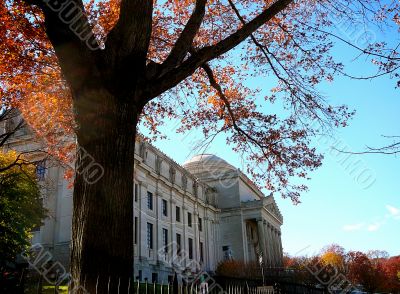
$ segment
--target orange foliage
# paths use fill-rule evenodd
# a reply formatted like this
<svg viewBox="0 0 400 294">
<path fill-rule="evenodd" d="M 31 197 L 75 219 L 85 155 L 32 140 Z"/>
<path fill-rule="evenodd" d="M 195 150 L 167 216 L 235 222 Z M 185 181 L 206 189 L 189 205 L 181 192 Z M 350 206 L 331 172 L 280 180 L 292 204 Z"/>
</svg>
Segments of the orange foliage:
<svg viewBox="0 0 400 294">
<path fill-rule="evenodd" d="M 294 177 L 308 178 L 307 172 L 320 166 L 322 157 L 310 143 L 310 138 L 317 133 L 313 125 L 315 121 L 324 121 L 335 126 L 344 126 L 353 113 L 343 106 L 335 107 L 326 104 L 315 87 L 323 81 L 331 81 L 334 75 L 343 70 L 343 64 L 335 61 L 330 54 L 332 44 L 328 36 L 321 30 L 333 26 L 327 8 L 318 1 L 311 0 L 294 2 L 281 14 L 275 16 L 252 34 L 260 46 L 248 39 L 231 52 L 222 55 L 209 62 L 226 100 L 211 85 L 203 69 L 196 69 L 192 75 L 147 104 L 142 114 L 142 123 L 154 137 L 162 137 L 159 130 L 164 118 L 176 118 L 182 123 L 177 131 L 189 131 L 195 128 L 201 128 L 207 140 L 220 133 L 225 133 L 228 137 L 227 142 L 249 162 L 247 170 L 259 184 L 290 198 L 296 203 L 301 192 L 308 188 L 303 185 L 293 185 L 288 179 Z M 28 122 L 41 138 L 45 138 L 51 152 L 64 160 L 71 158 L 68 154 L 74 147 L 72 143 L 66 143 L 62 135 L 73 137 L 75 125 L 70 87 L 61 72 L 56 54 L 46 35 L 42 12 L 35 6 L 28 5 L 22 0 L 2 0 L 0 4 L 0 91 L 2 103 L 20 108 Z M 228 1 L 208 0 L 204 18 L 192 44 L 195 51 L 217 43 L 232 34 L 271 5 L 275 1 L 255 0 L 237 1 L 236 7 L 242 18 L 242 22 Z M 151 38 L 147 56 L 148 62 L 161 63 L 167 58 L 193 11 L 196 0 L 168 0 L 154 2 Z M 118 21 L 120 10 L 120 0 L 84 1 L 87 16 L 100 43 L 105 45 L 109 33 Z M 271 75 L 276 78 L 261 86 L 270 88 L 270 93 L 260 98 L 260 90 L 247 87 L 246 81 L 255 76 L 265 77 Z M 269 108 L 282 109 L 288 111 L 281 118 Z M 395 10 L 389 6 L 384 13 L 389 14 Z M 273 105 L 279 97 L 282 105 Z M 228 102 L 231 106 L 232 114 L 227 107 Z M 311 19 L 314 29 L 309 25 Z"/>
</svg>

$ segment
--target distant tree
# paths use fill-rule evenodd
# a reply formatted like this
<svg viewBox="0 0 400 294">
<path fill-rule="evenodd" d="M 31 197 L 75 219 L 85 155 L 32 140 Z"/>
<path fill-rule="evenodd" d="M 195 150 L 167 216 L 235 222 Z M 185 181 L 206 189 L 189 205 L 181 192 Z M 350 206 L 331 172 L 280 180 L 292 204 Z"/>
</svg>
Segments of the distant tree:
<svg viewBox="0 0 400 294">
<path fill-rule="evenodd" d="M 384 260 L 383 263 L 383 268 L 385 275 L 384 287 L 385 291 L 395 293 L 400 293 L 400 256 L 395 256 Z"/>
<path fill-rule="evenodd" d="M 0 148 L 4 147 L 16 133 L 26 125 L 24 121 L 20 116 L 18 112 L 11 108 L 4 107 L 0 109 Z M 20 166 L 25 164 L 29 164 L 29 162 L 23 159 L 22 154 L 15 157 L 14 161 L 10 161 L 7 165 L 0 166 L 0 172 L 3 172 L 15 166 Z"/>
<path fill-rule="evenodd" d="M 46 212 L 42 204 L 39 187 L 36 181 L 35 174 L 35 168 L 31 165 L 15 165 L 9 168 L 3 169 L 16 161 L 17 154 L 13 152 L 4 153 L 0 151 L 0 268 L 2 269 L 6 267 L 8 263 L 14 262 L 17 255 L 30 245 L 31 230 L 40 225 L 45 216 Z"/>
<path fill-rule="evenodd" d="M 369 293 L 373 293 L 377 290 L 382 289 L 385 278 L 384 272 L 381 263 L 374 265 L 371 261 L 366 254 L 358 251 L 351 251 L 347 254 L 348 272 L 347 276 L 351 282 L 355 285 L 362 285 L 364 289 Z"/>
<path fill-rule="evenodd" d="M 336 270 L 343 273 L 345 270 L 345 249 L 341 246 L 336 244 L 332 244 L 323 248 L 320 257 L 321 259 L 324 264 L 332 267 Z"/>
<path fill-rule="evenodd" d="M 298 262 L 298 259 L 295 257 L 290 256 L 288 253 L 284 252 L 283 257 L 283 267 L 287 269 L 296 267 Z"/>
<path fill-rule="evenodd" d="M 218 275 L 231 278 L 256 279 L 261 279 L 262 277 L 260 266 L 257 262 L 247 262 L 236 260 L 227 260 L 219 263 L 217 267 L 216 272 Z"/>
<path fill-rule="evenodd" d="M 388 252 L 383 250 L 370 250 L 365 254 L 371 259 L 378 259 L 376 260 L 382 259 L 386 259 L 390 257 Z"/>
<path fill-rule="evenodd" d="M 320 263 L 320 257 L 316 256 L 308 258 L 301 256 L 290 256 L 286 254 L 284 257 L 284 268 L 290 272 L 290 276 L 294 282 L 299 283 L 310 285 L 314 285 L 318 283 L 318 281 L 314 275 L 313 272 Z"/>
</svg>

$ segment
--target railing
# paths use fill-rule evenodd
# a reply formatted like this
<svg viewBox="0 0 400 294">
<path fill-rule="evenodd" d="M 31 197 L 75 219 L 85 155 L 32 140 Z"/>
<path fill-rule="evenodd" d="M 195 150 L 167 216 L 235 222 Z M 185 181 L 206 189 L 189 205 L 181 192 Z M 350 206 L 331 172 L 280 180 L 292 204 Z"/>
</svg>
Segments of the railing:
<svg viewBox="0 0 400 294">
<path fill-rule="evenodd" d="M 219 276 L 214 277 L 216 282 L 229 294 L 240 294 L 244 293 L 249 294 L 296 294 L 327 294 L 328 292 L 322 288 L 319 288 L 312 284 L 297 283 L 295 277 L 290 277 L 290 272 L 276 269 L 275 271 L 271 271 L 265 275 L 264 279 L 260 278 L 253 279 L 243 278 L 235 278 Z"/>
<path fill-rule="evenodd" d="M 146 294 L 220 294 L 298 294 L 327 294 L 327 291 L 314 285 L 302 284 L 286 280 L 280 279 L 273 280 L 267 279 L 262 280 L 258 279 L 245 279 L 215 276 L 208 280 L 207 288 L 197 279 L 192 280 L 194 284 L 182 284 L 178 285 L 176 280 L 174 284 L 160 284 L 145 282 L 133 281 L 129 283 L 128 289 L 119 289 L 119 293 L 132 293 L 137 294 L 141 293 Z M 17 277 L 15 282 L 20 284 L 16 287 L 25 289 L 25 293 L 32 294 L 43 293 L 43 290 L 48 291 L 44 293 L 58 293 L 67 294 L 67 285 L 57 287 L 49 285 L 40 275 L 29 275 L 24 277 L 23 272 L 21 278 Z M 0 287 L 0 293 L 15 293 L 8 291 L 2 292 Z M 21 286 L 21 281 L 24 281 Z M 280 277 L 285 276 L 281 274 Z"/>
</svg>

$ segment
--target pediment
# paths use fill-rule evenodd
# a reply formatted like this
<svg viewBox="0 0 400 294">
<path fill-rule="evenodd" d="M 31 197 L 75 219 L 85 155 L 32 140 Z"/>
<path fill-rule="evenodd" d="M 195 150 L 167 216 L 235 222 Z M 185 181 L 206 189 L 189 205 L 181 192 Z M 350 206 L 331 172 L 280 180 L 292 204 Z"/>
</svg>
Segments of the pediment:
<svg viewBox="0 0 400 294">
<path fill-rule="evenodd" d="M 271 193 L 271 195 L 267 196 L 264 203 L 264 206 L 268 212 L 275 216 L 278 220 L 283 223 L 283 217 L 276 203 L 274 198 Z"/>
</svg>

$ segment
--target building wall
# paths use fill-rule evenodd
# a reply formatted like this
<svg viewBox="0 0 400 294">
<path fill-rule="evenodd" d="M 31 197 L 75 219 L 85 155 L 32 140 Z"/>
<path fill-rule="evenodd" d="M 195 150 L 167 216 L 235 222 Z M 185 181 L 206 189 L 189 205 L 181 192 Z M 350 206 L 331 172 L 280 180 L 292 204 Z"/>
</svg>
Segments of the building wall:
<svg viewBox="0 0 400 294">
<path fill-rule="evenodd" d="M 265 197 L 249 179 L 237 169 L 216 156 L 210 155 L 204 160 L 198 157 L 182 167 L 160 151 L 148 143 L 139 140 L 135 146 L 134 186 L 132 194 L 135 198 L 133 207 L 136 224 L 136 241 L 134 245 L 135 267 L 135 277 L 150 281 L 156 276 L 158 282 L 167 282 L 177 269 L 186 273 L 203 270 L 211 272 L 216 270 L 218 263 L 228 258 L 249 261 L 258 259 L 257 252 L 262 244 L 254 241 L 262 238 L 265 258 L 275 266 L 280 265 L 282 258 L 282 248 L 280 238 L 280 227 L 283 221 L 272 196 Z M 45 164 L 46 170 L 44 178 L 38 182 L 42 185 L 43 202 L 50 214 L 39 231 L 35 232 L 31 243 L 40 243 L 52 253 L 55 260 L 59 261 L 68 267 L 71 235 L 72 211 L 72 197 L 73 191 L 70 187 L 70 182 L 64 178 L 65 169 L 57 162 L 47 158 Z M 20 132 L 5 148 L 20 151 L 35 150 L 43 147 L 43 142 L 35 139 L 30 132 Z M 153 248 L 148 248 L 148 223 L 153 225 Z M 181 235 L 182 259 L 177 260 L 177 234 Z M 167 241 L 168 253 L 164 255 L 163 229 L 167 230 Z M 153 209 L 148 208 L 148 192 L 153 195 Z M 189 259 L 189 238 L 193 240 L 193 256 Z M 33 154 L 31 159 L 38 162 L 44 158 L 41 154 Z M 176 207 L 180 207 L 180 221 L 176 220 Z M 167 216 L 163 216 L 163 199 L 167 207 Z M 200 241 L 203 249 L 203 261 L 200 260 Z M 191 213 L 192 225 L 188 224 L 188 213 Z M 271 229 L 262 228 L 260 221 L 264 224 Z M 202 221 L 200 230 L 199 217 Z"/>
</svg>

